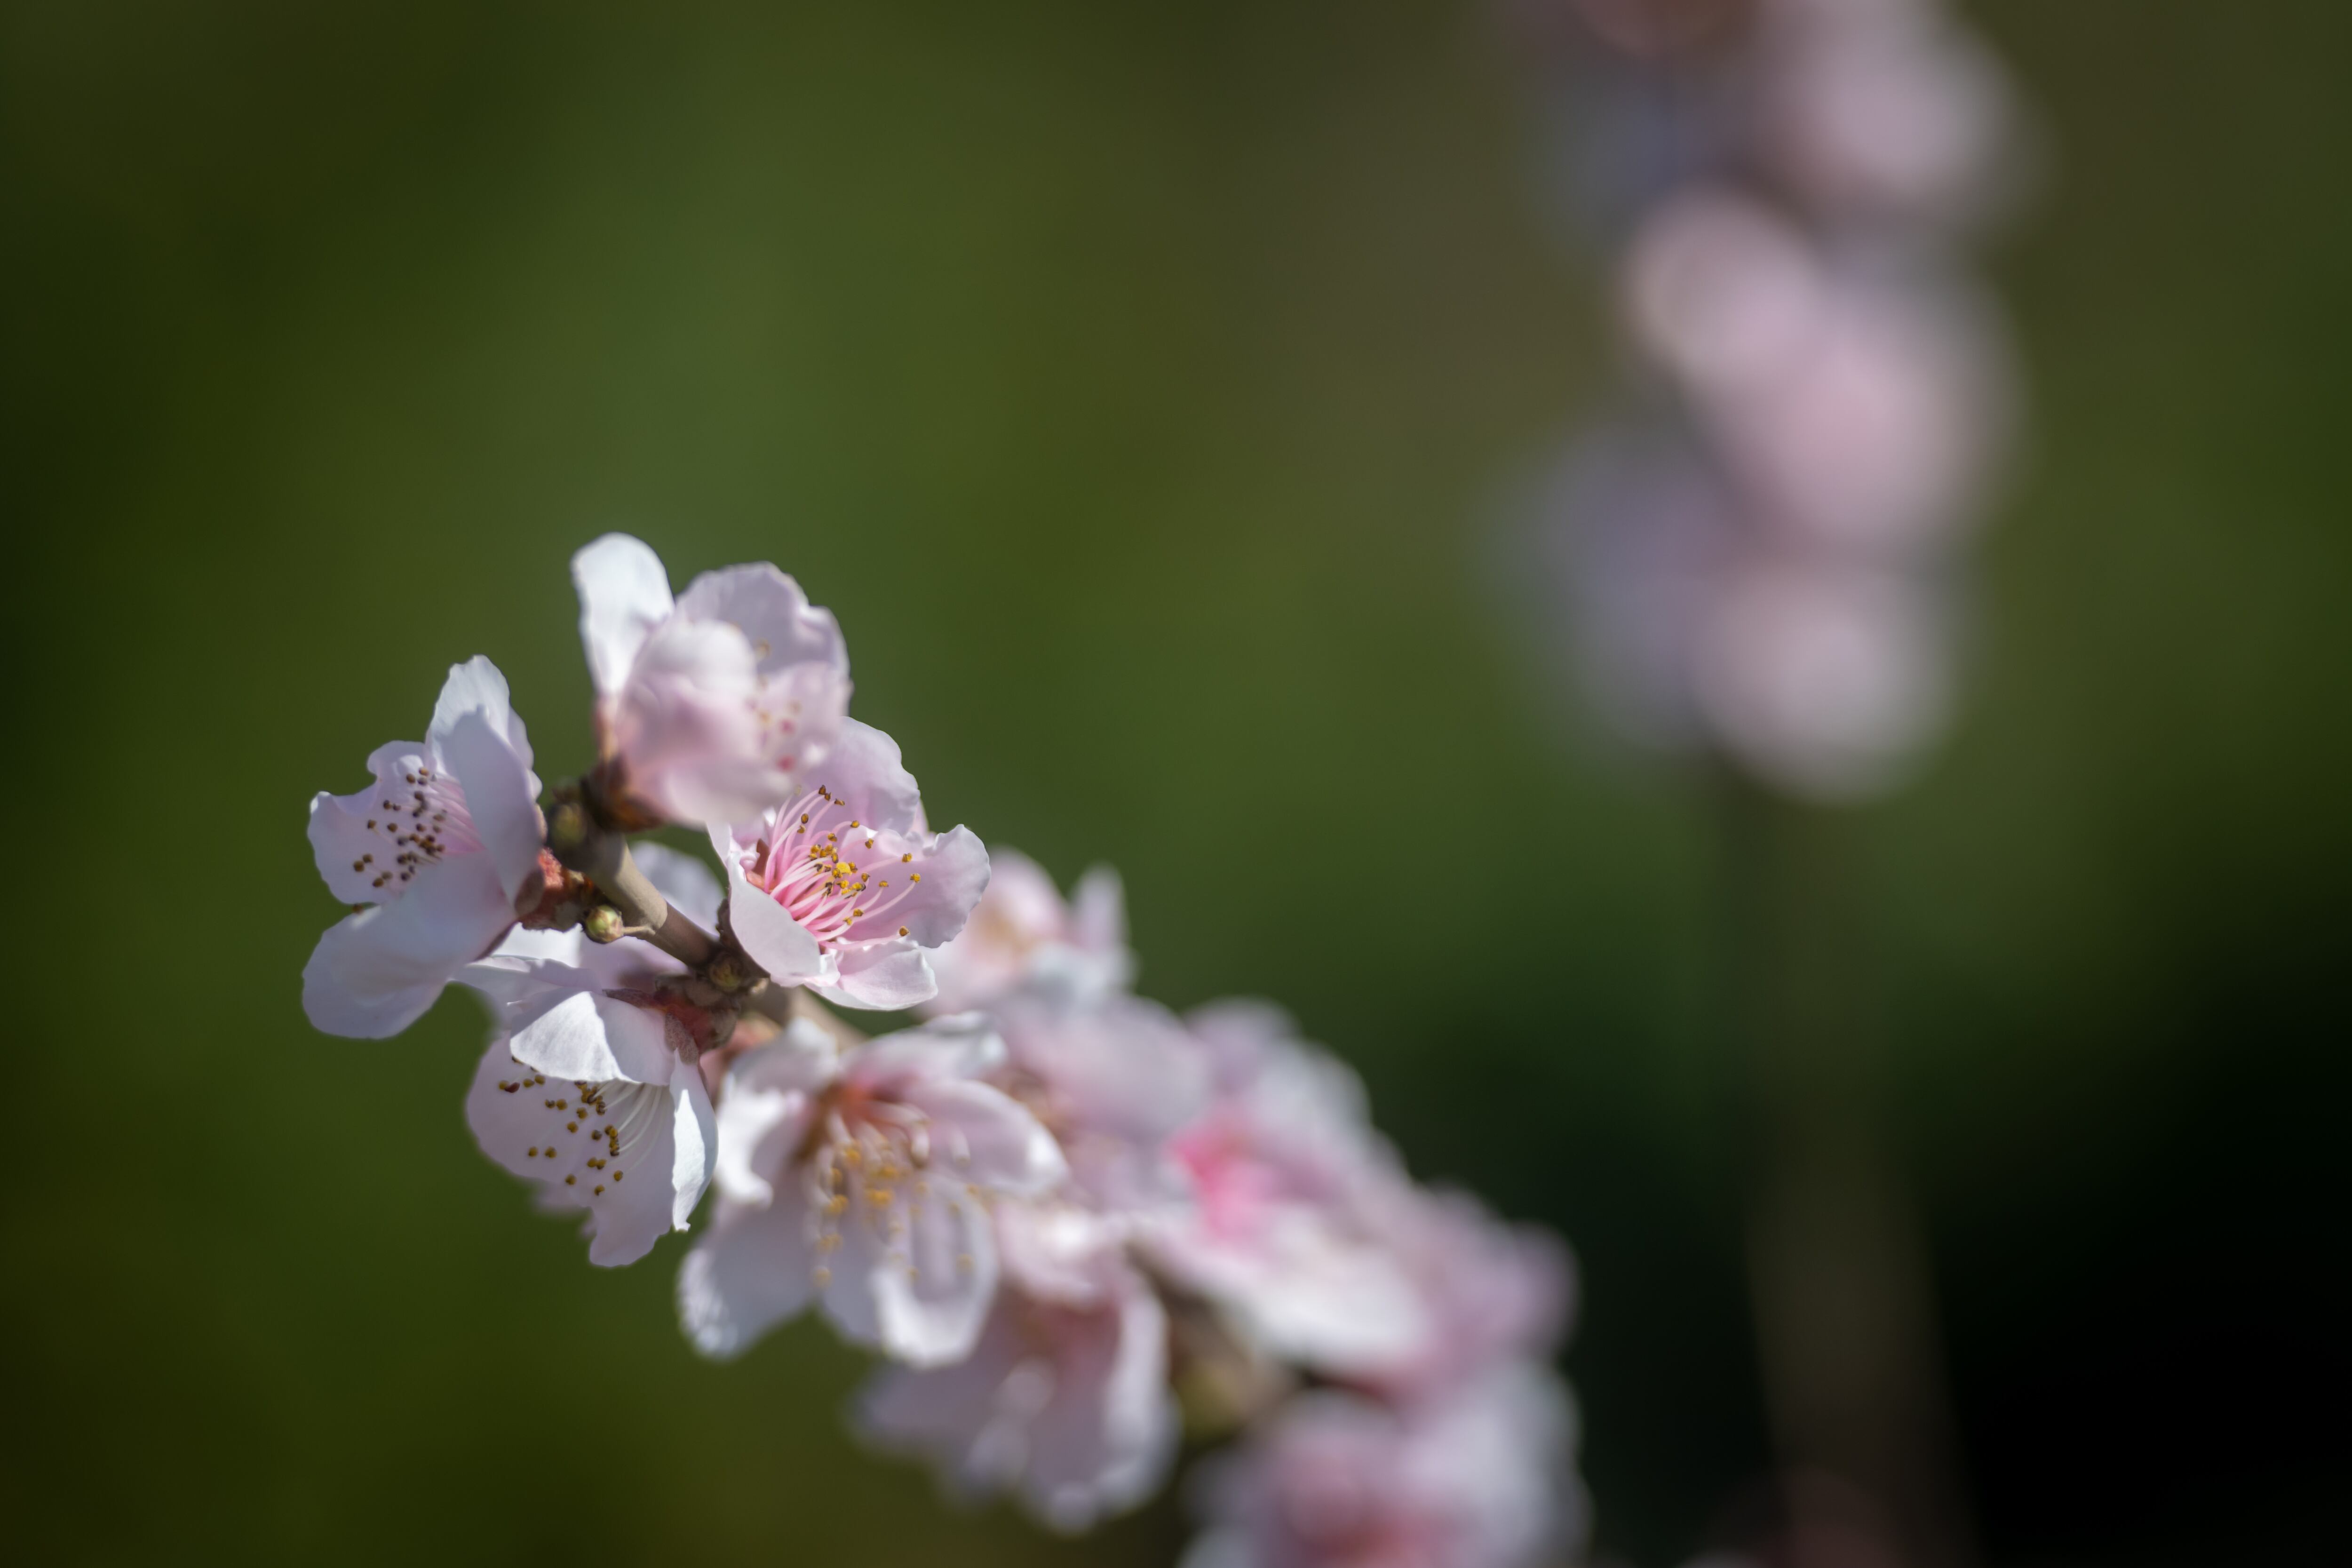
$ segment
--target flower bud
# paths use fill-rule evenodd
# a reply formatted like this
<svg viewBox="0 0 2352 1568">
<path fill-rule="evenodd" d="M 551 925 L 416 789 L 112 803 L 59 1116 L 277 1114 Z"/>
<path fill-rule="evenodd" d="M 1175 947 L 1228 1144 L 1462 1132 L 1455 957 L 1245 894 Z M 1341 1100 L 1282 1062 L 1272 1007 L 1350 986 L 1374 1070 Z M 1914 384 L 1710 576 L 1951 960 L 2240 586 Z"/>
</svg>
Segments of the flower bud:
<svg viewBox="0 0 2352 1568">
<path fill-rule="evenodd" d="M 559 854 L 567 854 L 579 848 L 587 839 L 591 826 L 585 808 L 576 800 L 564 800 L 556 805 L 548 814 L 547 844 Z"/>
<path fill-rule="evenodd" d="M 705 976 L 712 985 L 726 993 L 736 993 L 744 990 L 760 978 L 761 972 L 742 954 L 731 949 L 722 949 L 710 962 L 705 971 Z"/>
<path fill-rule="evenodd" d="M 609 904 L 600 904 L 588 911 L 582 921 L 583 932 L 593 942 L 602 944 L 608 944 L 620 939 L 625 931 L 625 919 L 618 909 Z"/>
</svg>

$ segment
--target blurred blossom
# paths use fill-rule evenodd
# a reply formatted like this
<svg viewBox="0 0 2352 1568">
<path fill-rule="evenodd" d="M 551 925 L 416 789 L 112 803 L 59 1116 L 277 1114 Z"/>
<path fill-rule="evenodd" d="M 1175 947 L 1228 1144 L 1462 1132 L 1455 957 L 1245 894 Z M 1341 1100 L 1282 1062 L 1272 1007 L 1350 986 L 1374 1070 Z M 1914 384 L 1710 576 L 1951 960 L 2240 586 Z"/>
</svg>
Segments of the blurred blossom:
<svg viewBox="0 0 2352 1568">
<path fill-rule="evenodd" d="M 1210 1527 L 1185 1558 L 1185 1568 L 1530 1568 L 1580 1545 L 1584 1509 L 1570 1468 L 1575 1422 L 1564 1392 L 1547 1371 L 1517 1363 L 1501 1364 L 1426 1405 L 1396 1405 L 1335 1392 L 1307 1393 L 1284 1406 L 1236 1452 L 1209 1462 L 1196 1480 L 1196 1500 Z"/>
<path fill-rule="evenodd" d="M 1054 984 L 1093 995 L 1120 989 L 1132 979 L 1133 961 L 1127 948 L 1123 900 L 1118 875 L 1108 867 L 1095 867 L 1080 879 L 1067 901 L 1037 863 L 1013 850 L 992 855 L 988 886 L 960 936 L 930 957 L 939 984 L 933 1009 L 945 1014 L 985 1005 L 1025 984 Z"/>
<path fill-rule="evenodd" d="M 2006 86 L 1986 55 L 1930 0 L 1767 0 L 1715 7 L 1655 0 L 1580 0 L 1570 83 L 1588 112 L 1573 128 L 1589 155 L 1564 160 L 1600 197 L 1583 205 L 1616 259 L 1617 303 L 1634 374 L 1600 434 L 1575 444 L 1544 522 L 1543 559 L 1580 623 L 1575 647 L 1604 713 L 1652 745 L 1717 748 L 1770 783 L 1807 796 L 1854 800 L 1887 787 L 1939 732 L 1951 709 L 1954 560 L 2000 472 L 2016 403 L 2010 357 L 1998 316 L 1960 271 L 1959 237 L 1992 201 L 2012 142 Z"/>
</svg>

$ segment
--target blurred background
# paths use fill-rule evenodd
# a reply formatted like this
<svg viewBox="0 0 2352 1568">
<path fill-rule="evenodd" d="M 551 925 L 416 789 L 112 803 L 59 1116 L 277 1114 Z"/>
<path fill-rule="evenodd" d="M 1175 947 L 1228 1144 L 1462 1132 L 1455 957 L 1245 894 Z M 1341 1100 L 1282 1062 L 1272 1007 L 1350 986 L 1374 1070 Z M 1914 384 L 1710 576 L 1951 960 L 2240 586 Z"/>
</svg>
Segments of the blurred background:
<svg viewBox="0 0 2352 1568">
<path fill-rule="evenodd" d="M 1411 1165 L 1569 1236 L 1584 1274 L 1572 1376 L 1602 1558 L 1664 1568 L 1720 1540 L 1774 1464 L 1742 1240 L 1752 1177 L 1740 1068 L 1721 1023 L 1739 821 L 1717 778 L 1616 749 L 1581 714 L 1508 577 L 1511 508 L 1612 373 L 1601 275 L 1558 241 L 1516 35 L 1488 6 L 1407 3 L 841 7 L 71 3 L 0 12 L 0 246 L 17 946 L 5 1248 L 0 1535 L 19 1561 L 761 1562 L 1171 1564 L 1186 1531 L 1174 1500 L 1076 1543 L 940 1503 L 925 1474 L 860 1454 L 838 1418 L 859 1360 L 804 1321 L 727 1369 L 694 1358 L 669 1306 L 678 1243 L 610 1274 L 474 1149 L 458 1108 L 484 1030 L 463 995 L 394 1042 L 324 1039 L 301 1016 L 298 973 L 334 910 L 301 833 L 311 792 L 355 787 L 373 745 L 421 728 L 447 664 L 483 652 L 507 670 L 551 779 L 590 756 L 568 553 L 612 527 L 653 542 L 674 573 L 773 558 L 843 621 L 863 717 L 899 738 L 931 811 L 1071 876 L 1100 858 L 1125 874 L 1145 992 L 1171 1004 L 1269 994 L 1359 1068 Z M 2352 545 L 2341 427 L 2352 401 L 2351 10 L 2322 0 L 2195 6 L 1990 0 L 1965 12 L 2019 85 L 2052 152 L 2030 214 L 1990 254 L 2031 387 L 2025 452 L 1978 551 L 1962 706 L 1915 784 L 1863 809 L 1769 805 L 1780 844 L 1834 841 L 1838 984 L 1866 1000 L 1891 1140 L 1917 1207 L 1967 1506 L 1994 1564 L 2339 1563 L 2352 1558 L 2345 994 L 2352 965 Z M 1805 921 L 1801 878 L 1756 931 Z"/>
</svg>

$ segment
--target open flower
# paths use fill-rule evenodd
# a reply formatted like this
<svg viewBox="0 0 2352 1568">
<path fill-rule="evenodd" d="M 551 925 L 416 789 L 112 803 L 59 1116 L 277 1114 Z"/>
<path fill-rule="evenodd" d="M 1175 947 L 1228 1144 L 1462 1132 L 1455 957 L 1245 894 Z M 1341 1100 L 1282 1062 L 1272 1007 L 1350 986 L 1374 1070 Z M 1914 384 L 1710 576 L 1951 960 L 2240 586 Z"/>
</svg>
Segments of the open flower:
<svg viewBox="0 0 2352 1568">
<path fill-rule="evenodd" d="M 1043 868 L 1017 851 L 1000 848 L 992 852 L 990 883 L 960 934 L 930 957 L 940 990 L 930 1008 L 940 1015 L 992 1005 L 1016 987 L 1045 983 L 1081 998 L 1114 993 L 1130 983 L 1135 963 L 1126 945 L 1126 923 L 1118 873 L 1106 866 L 1096 866 L 1082 876 L 1066 902 Z"/>
<path fill-rule="evenodd" d="M 1570 1467 L 1574 1421 L 1564 1392 L 1548 1371 L 1525 1363 L 1502 1363 L 1437 1403 L 1396 1408 L 1332 1391 L 1307 1394 L 1282 1407 L 1238 1452 L 1214 1459 L 1202 1473 L 1197 1499 L 1212 1527 L 1185 1555 L 1184 1568 L 1532 1568 L 1582 1532 L 1583 1500 Z"/>
<path fill-rule="evenodd" d="M 480 657 L 451 668 L 423 742 L 389 742 L 370 756 L 371 787 L 348 796 L 318 794 L 311 803 L 309 834 L 319 868 L 330 889 L 355 911 L 322 935 L 304 972 L 304 1007 L 313 1025 L 328 1033 L 374 1039 L 397 1034 L 428 1009 L 458 969 L 489 951 L 518 918 L 518 900 L 534 905 L 543 886 L 540 864 L 543 828 L 526 727 L 511 708 L 506 680 L 491 661 Z"/>
<path fill-rule="evenodd" d="M 1003 1043 L 982 1019 L 942 1020 L 839 1051 L 823 1029 L 799 1020 L 772 1045 L 749 1053 L 731 1072 L 719 1117 L 719 1208 L 709 1232 L 687 1258 L 678 1286 L 686 1330 L 706 1354 L 732 1355 L 817 1298 L 842 1334 L 915 1365 L 937 1366 L 962 1359 L 975 1344 L 997 1287 L 998 1256 L 988 1210 L 998 1199 L 1038 1196 L 1063 1179 L 1066 1163 L 1048 1131 L 1015 1100 L 977 1080 L 1003 1060 Z"/>
<path fill-rule="evenodd" d="M 1152 1259 L 1179 1281 L 1224 1308 L 1264 1350 L 1338 1377 L 1375 1372 L 1414 1353 L 1431 1327 L 1427 1309 L 1409 1272 L 1388 1241 L 1377 1202 L 1405 1178 L 1392 1152 L 1367 1124 L 1361 1085 L 1346 1067 L 1293 1037 L 1286 1017 L 1262 1005 L 1230 1003 L 1196 1012 L 1190 1022 L 1213 1061 L 1217 1092 L 1209 1110 L 1175 1137 L 1171 1147 L 1191 1178 L 1194 1203 L 1150 1230 L 1146 1245 Z"/>
<path fill-rule="evenodd" d="M 712 826 L 709 837 L 727 871 L 729 929 L 748 955 L 779 983 L 816 987 L 848 1007 L 897 1011 L 929 1000 L 937 986 L 924 952 L 956 936 L 989 882 L 989 857 L 980 839 L 961 826 L 940 835 L 927 831 L 917 785 L 888 735 L 856 721 L 843 721 L 837 744 L 794 799 L 730 826 Z"/>
<path fill-rule="evenodd" d="M 1056 1530 L 1073 1533 L 1139 1501 L 1157 1486 L 1172 1460 L 1180 1422 L 1169 1382 L 1167 1316 L 1157 1296 L 1124 1256 L 1114 1230 L 1080 1210 L 1050 1203 L 1002 1205 L 996 1214 L 1006 1282 L 971 1355 L 949 1367 L 886 1369 L 867 1386 L 858 1404 L 858 1424 L 870 1441 L 884 1448 L 929 1457 L 951 1491 L 969 1498 L 1015 1490 L 1034 1516 Z"/>
<path fill-rule="evenodd" d="M 698 1060 L 712 1041 L 711 1019 L 668 984 L 684 975 L 684 967 L 646 943 L 590 943 L 577 931 L 514 931 L 497 952 L 458 976 L 485 995 L 499 1024 L 467 1099 L 467 1117 L 485 1153 L 509 1169 L 539 1184 L 544 1209 L 587 1211 L 591 1262 L 614 1267 L 636 1261 L 668 1230 L 685 1230 L 717 1157 L 716 1122 Z M 704 924 L 715 918 L 718 895 L 715 880 L 700 864 L 654 845 L 640 845 L 636 862 L 670 902 Z"/>
<path fill-rule="evenodd" d="M 714 824 L 752 816 L 799 793 L 800 782 L 835 738 L 851 692 L 845 647 L 831 612 L 812 606 L 794 581 L 770 564 L 740 565 L 704 574 L 673 601 L 664 564 L 642 541 L 618 533 L 604 536 L 575 554 L 572 566 L 582 605 L 582 633 L 595 689 L 603 788 L 608 806 L 635 823 Z"/>
</svg>

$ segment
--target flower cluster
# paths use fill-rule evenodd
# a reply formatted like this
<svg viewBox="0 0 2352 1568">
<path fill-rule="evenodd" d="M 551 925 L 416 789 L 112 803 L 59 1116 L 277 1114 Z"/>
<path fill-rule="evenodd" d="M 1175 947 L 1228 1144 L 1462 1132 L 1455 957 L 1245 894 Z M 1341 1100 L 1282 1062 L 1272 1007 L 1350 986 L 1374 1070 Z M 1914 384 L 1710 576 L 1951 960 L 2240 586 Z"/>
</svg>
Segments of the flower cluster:
<svg viewBox="0 0 2352 1568">
<path fill-rule="evenodd" d="M 1568 65 L 1556 79 L 1570 113 L 1576 207 L 1609 252 L 1631 372 L 1615 411 L 1577 443 L 1559 482 L 1542 544 L 1578 611 L 1579 658 L 1602 706 L 1636 734 L 1668 745 L 1711 744 L 1774 784 L 1815 796 L 1849 799 L 1884 788 L 1941 726 L 1950 696 L 1957 550 L 1979 515 L 2009 436 L 2013 382 L 2000 324 L 1963 272 L 1960 240 L 1999 205 L 2015 140 L 2005 83 L 1983 50 L 1929 0 L 1562 0 L 1541 8 Z"/>
<path fill-rule="evenodd" d="M 1547 1234 L 1499 1222 L 1466 1195 L 1419 1186 L 1370 1122 L 1359 1080 L 1266 1005 L 1226 1002 L 1180 1016 L 1134 993 L 1119 884 L 1098 869 L 1066 898 L 1040 868 L 961 828 L 934 833 L 894 742 L 848 716 L 847 659 L 835 620 L 769 565 L 709 573 L 673 598 L 662 563 L 638 541 L 612 535 L 575 558 L 600 754 L 583 776 L 544 790 L 503 678 L 483 658 L 453 668 L 423 742 L 379 748 L 367 790 L 314 799 L 310 831 L 322 877 L 352 911 L 323 936 L 303 978 L 306 1010 L 323 1031 L 373 1039 L 404 1029 L 454 981 L 481 995 L 493 1024 L 466 1107 L 484 1152 L 536 1186 L 543 1208 L 583 1212 L 593 1263 L 631 1264 L 710 1203 L 677 1276 L 682 1326 L 701 1352 L 728 1359 L 807 1310 L 885 1360 L 853 1416 L 874 1447 L 927 1460 L 957 1495 L 1010 1494 L 1049 1527 L 1078 1531 L 1160 1487 L 1187 1432 L 1240 1436 L 1196 1471 L 1197 1564 L 1255 1568 L 1532 1568 L 1581 1538 L 1571 1406 L 1551 1367 L 1572 1290 L 1567 1253 Z M 700 829 L 718 866 L 631 835 L 667 825 Z M 870 1037 L 851 1024 L 858 1010 L 914 1013 L 909 1026 Z"/>
</svg>

